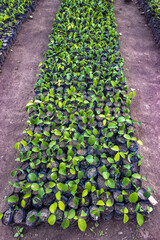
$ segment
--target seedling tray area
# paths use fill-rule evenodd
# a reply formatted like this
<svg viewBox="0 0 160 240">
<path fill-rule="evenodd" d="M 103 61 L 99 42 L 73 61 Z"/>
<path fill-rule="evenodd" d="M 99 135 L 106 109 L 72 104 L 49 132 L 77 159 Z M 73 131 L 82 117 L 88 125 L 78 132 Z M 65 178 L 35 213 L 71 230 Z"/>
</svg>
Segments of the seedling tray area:
<svg viewBox="0 0 160 240">
<path fill-rule="evenodd" d="M 52 33 L 49 37 L 48 51 L 44 55 L 45 60 L 39 64 L 41 72 L 35 86 L 35 97 L 26 106 L 29 117 L 22 141 L 16 143 L 15 148 L 20 153 L 16 161 L 20 162 L 19 167 L 10 174 L 16 179 L 10 183 L 13 187 L 13 192 L 8 198 L 9 209 L 4 212 L 2 220 L 4 224 L 24 224 L 28 226 L 34 226 L 42 222 L 47 222 L 51 225 L 58 223 L 64 229 L 76 223 L 80 230 L 85 231 L 89 220 L 97 221 L 101 218 L 108 221 L 113 217 L 118 220 L 122 219 L 125 223 L 130 219 L 136 218 L 139 225 L 143 225 L 144 217 L 152 210 L 152 206 L 147 199 L 150 195 L 149 191 L 142 188 L 142 180 L 146 178 L 140 175 L 140 167 L 143 158 L 138 153 L 138 145 L 143 143 L 134 136 L 136 122 L 131 118 L 129 105 L 135 92 L 129 92 L 123 70 L 123 62 L 119 49 L 119 36 L 116 30 L 116 25 L 113 10 L 113 1 L 89 0 L 62 0 L 53 25 Z"/>
</svg>

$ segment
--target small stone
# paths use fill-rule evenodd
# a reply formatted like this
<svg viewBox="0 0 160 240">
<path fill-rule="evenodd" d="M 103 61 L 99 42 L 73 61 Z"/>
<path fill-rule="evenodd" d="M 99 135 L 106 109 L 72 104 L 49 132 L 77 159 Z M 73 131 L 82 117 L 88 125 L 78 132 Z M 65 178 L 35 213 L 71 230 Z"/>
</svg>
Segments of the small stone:
<svg viewBox="0 0 160 240">
<path fill-rule="evenodd" d="M 148 199 L 153 206 L 157 205 L 158 203 L 154 197 L 152 196 L 151 195 Z"/>
<path fill-rule="evenodd" d="M 122 235 L 124 233 L 122 232 L 118 232 L 118 235 Z"/>
</svg>

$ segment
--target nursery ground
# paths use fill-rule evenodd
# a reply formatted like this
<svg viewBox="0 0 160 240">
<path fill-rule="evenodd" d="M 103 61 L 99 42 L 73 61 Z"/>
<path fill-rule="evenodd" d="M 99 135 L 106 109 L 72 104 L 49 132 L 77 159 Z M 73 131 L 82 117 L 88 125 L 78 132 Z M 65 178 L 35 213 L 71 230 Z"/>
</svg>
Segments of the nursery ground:
<svg viewBox="0 0 160 240">
<path fill-rule="evenodd" d="M 122 0 L 116 0 L 115 7 L 116 20 L 118 24 L 117 30 L 121 36 L 121 53 L 125 63 L 125 73 L 129 87 L 135 89 L 137 93 L 136 98 L 132 101 L 131 112 L 133 118 L 142 122 L 141 127 L 137 127 L 136 136 L 143 141 L 144 146 L 140 148 L 140 154 L 144 156 L 144 160 L 141 169 L 142 173 L 146 176 L 148 181 L 147 185 L 153 189 L 153 195 L 158 201 L 160 198 L 160 184 L 159 186 L 160 170 L 159 166 L 160 146 L 159 136 L 160 128 L 159 119 L 160 105 L 160 53 L 153 39 L 152 33 L 146 23 L 145 18 L 138 9 L 138 6 L 135 1 L 127 4 Z M 36 73 L 38 73 L 38 64 L 42 59 L 43 52 L 47 49 L 48 37 L 52 26 L 53 18 L 55 15 L 59 4 L 58 0 L 40 0 L 32 19 L 27 22 L 23 25 L 16 42 L 12 48 L 13 52 L 9 54 L 2 69 L 0 76 L 0 87 L 1 91 L 0 100 L 1 111 L 0 120 L 0 161 L 1 165 L 0 172 L 0 195 L 2 200 L 5 195 L 9 195 L 11 190 L 7 183 L 10 178 L 10 173 L 15 167 L 16 152 L 13 147 L 16 142 L 22 139 L 22 132 L 25 128 L 25 123 L 27 119 L 27 115 L 24 110 L 26 103 L 34 96 L 33 87 L 36 80 Z M 99 239 L 106 240 L 160 240 L 160 228 L 159 221 L 160 209 L 158 204 L 154 212 L 141 228 L 137 228 L 136 221 L 132 221 L 125 225 L 121 222 L 113 220 L 106 222 L 101 221 L 98 228 L 94 227 L 94 223 L 90 222 L 88 230 L 84 233 L 80 232 L 77 228 L 70 228 L 66 230 L 62 230 L 59 226 L 52 227 L 44 224 L 32 229 L 25 229 L 24 240 L 64 240 L 76 240 L 80 239 L 87 240 Z M 14 230 L 10 227 L 0 226 L 1 235 L 0 240 L 12 240 Z M 6 208 L 6 202 L 0 202 L 0 212 Z M 96 238 L 89 228 L 91 228 L 97 233 Z M 100 237 L 99 231 L 103 231 L 104 235 Z"/>
</svg>

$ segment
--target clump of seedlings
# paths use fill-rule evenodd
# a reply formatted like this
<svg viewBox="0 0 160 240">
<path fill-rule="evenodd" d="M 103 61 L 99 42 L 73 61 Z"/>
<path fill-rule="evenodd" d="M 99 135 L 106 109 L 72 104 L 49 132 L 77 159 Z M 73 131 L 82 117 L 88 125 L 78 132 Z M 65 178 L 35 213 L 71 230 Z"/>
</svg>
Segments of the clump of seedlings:
<svg viewBox="0 0 160 240">
<path fill-rule="evenodd" d="M 146 17 L 146 19 L 149 25 L 150 26 L 153 33 L 155 39 L 159 47 L 160 45 L 160 1 L 158 0 L 140 0 L 138 1 L 140 5 L 143 10 Z"/>
<path fill-rule="evenodd" d="M 9 50 L 16 39 L 19 31 L 23 22 L 27 20 L 32 11 L 34 11 L 37 0 L 19 0 L 21 1 L 16 0 L 12 0 L 8 1 L 4 0 L 1 0 L 0 3 L 0 68 L 4 61 L 9 51 Z"/>
<path fill-rule="evenodd" d="M 14 182 L 9 182 L 13 187 L 13 192 L 8 198 L 9 209 L 4 212 L 2 220 L 4 224 L 24 223 L 28 226 L 34 226 L 42 222 L 48 222 L 51 226 L 56 223 L 61 224 L 63 229 L 77 223 L 80 230 L 85 231 L 89 219 L 96 221 L 100 219 L 109 220 L 113 217 L 118 220 L 123 219 L 124 223 L 136 216 L 139 225 L 143 225 L 144 217 L 153 209 L 148 200 L 151 192 L 141 188 L 143 178 L 140 174 L 140 166 L 143 158 L 138 154 L 138 144 L 143 145 L 134 135 L 136 122 L 131 119 L 129 108 L 134 92 L 127 93 L 127 87 L 123 69 L 123 60 L 120 55 L 119 48 L 119 37 L 116 28 L 112 1 L 92 0 L 68 0 L 62 1 L 54 23 L 48 46 L 48 51 L 44 54 L 45 60 L 40 63 L 41 73 L 35 87 L 35 98 L 26 105 L 26 110 L 29 114 L 28 126 L 24 132 L 23 140 L 15 144 L 15 149 L 19 151 L 19 157 L 15 160 L 21 163 L 19 167 L 10 174 L 18 179 Z"/>
</svg>

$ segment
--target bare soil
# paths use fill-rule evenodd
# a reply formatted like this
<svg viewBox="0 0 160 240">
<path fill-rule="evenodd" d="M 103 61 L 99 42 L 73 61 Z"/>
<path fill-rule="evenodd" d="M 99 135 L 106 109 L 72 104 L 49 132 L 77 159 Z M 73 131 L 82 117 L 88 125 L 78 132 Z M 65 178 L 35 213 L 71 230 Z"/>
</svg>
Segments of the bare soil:
<svg viewBox="0 0 160 240">
<path fill-rule="evenodd" d="M 135 1 L 128 4 L 124 3 L 124 0 L 117 0 L 115 3 L 115 9 L 116 20 L 118 24 L 117 30 L 121 35 L 121 46 L 120 51 L 124 59 L 125 73 L 129 87 L 135 89 L 137 93 L 137 97 L 133 100 L 131 108 L 132 117 L 137 120 L 142 121 L 141 127 L 138 127 L 136 132 L 137 138 L 142 140 L 144 144 L 140 149 L 140 154 L 144 156 L 144 160 L 141 169 L 142 173 L 146 176 L 148 181 L 147 185 L 153 189 L 153 195 L 158 201 L 160 198 L 160 187 L 159 183 L 160 171 L 159 163 L 160 151 L 160 143 L 159 139 L 160 125 L 160 59 L 160 53 L 153 39 L 152 33 L 146 24 L 145 17 L 141 14 Z M 38 64 L 42 59 L 43 53 L 47 50 L 48 36 L 51 31 L 52 23 L 59 5 L 58 0 L 40 0 L 32 19 L 27 22 L 23 25 L 16 42 L 12 48 L 14 50 L 8 56 L 3 67 L 0 76 L 0 87 L 1 91 L 0 100 L 1 111 L 0 118 L 0 162 L 1 166 L 0 171 L 0 201 L 11 193 L 11 189 L 8 185 L 8 181 L 11 180 L 10 173 L 17 165 L 14 160 L 17 156 L 17 154 L 13 147 L 16 142 L 22 140 L 22 132 L 25 128 L 28 115 L 24 110 L 26 103 L 34 96 L 33 89 L 38 71 Z M 25 228 L 24 235 L 24 240 L 77 240 L 81 239 L 86 240 L 100 239 L 105 240 L 160 240 L 160 226 L 159 222 L 160 209 L 158 204 L 155 210 L 141 228 L 137 227 L 135 219 L 124 225 L 121 221 L 112 220 L 108 222 L 100 221 L 98 229 L 90 221 L 88 230 L 84 233 L 80 232 L 76 227 L 63 230 L 58 226 L 53 227 L 43 224 L 32 229 Z M 0 223 L 1 240 L 12 240 L 14 231 L 11 227 L 4 226 Z M 0 211 L 6 210 L 6 202 L 0 202 Z M 97 233 L 96 238 L 89 228 L 92 228 Z M 104 235 L 100 237 L 99 231 L 103 231 Z"/>
</svg>

